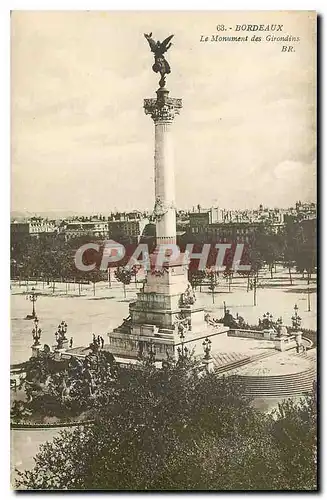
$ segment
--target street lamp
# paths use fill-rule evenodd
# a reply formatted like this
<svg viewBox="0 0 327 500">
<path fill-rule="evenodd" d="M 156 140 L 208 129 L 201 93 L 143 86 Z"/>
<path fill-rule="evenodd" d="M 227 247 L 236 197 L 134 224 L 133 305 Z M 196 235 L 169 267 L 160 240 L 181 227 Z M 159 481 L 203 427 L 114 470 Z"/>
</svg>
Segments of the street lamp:
<svg viewBox="0 0 327 500">
<path fill-rule="evenodd" d="M 152 338 L 148 344 L 148 349 L 149 361 L 152 365 L 155 361 L 155 359 L 156 353 L 155 346 L 153 341 Z"/>
<path fill-rule="evenodd" d="M 184 327 L 180 329 L 179 333 L 179 337 L 181 341 L 181 346 L 178 346 L 177 351 L 179 359 L 179 361 L 183 362 L 185 358 L 186 359 L 187 358 L 189 350 L 186 346 L 184 346 L 185 335 L 184 334 L 185 329 Z"/>
<path fill-rule="evenodd" d="M 270 327 L 272 323 L 273 317 L 269 312 L 265 312 L 267 313 L 263 314 L 263 319 L 262 323 L 263 323 L 265 327 Z"/>
<path fill-rule="evenodd" d="M 55 333 L 55 337 L 57 344 L 56 349 L 62 349 L 63 347 L 63 341 L 61 337 L 58 332 L 57 330 Z"/>
<path fill-rule="evenodd" d="M 292 325 L 296 332 L 299 328 L 300 328 L 302 319 L 298 314 L 298 308 L 297 304 L 295 304 L 294 309 L 294 314 L 291 319 L 292 319 Z"/>
<path fill-rule="evenodd" d="M 38 326 L 39 321 L 36 316 L 34 320 L 34 325 L 35 325 L 32 331 L 32 334 L 34 342 L 33 347 L 35 347 L 41 345 L 40 342 L 41 335 L 42 331 Z"/>
<path fill-rule="evenodd" d="M 32 287 L 31 292 L 31 293 L 26 296 L 26 300 L 30 300 L 32 303 L 32 314 L 26 316 L 26 319 L 32 319 L 36 318 L 35 306 L 35 302 L 37 301 L 38 296 L 36 292 L 34 287 Z"/>
<path fill-rule="evenodd" d="M 282 317 L 280 317 L 278 318 L 276 324 L 277 322 L 277 326 L 278 328 L 281 327 L 281 326 L 283 323 Z"/>
<path fill-rule="evenodd" d="M 253 290 L 253 305 L 256 306 L 257 304 L 257 294 L 258 280 L 257 275 L 252 275 L 254 276 L 249 277 L 249 282 L 248 280 L 250 290 Z"/>
<path fill-rule="evenodd" d="M 179 361 L 183 362 L 186 359 L 188 355 L 189 350 L 185 345 L 185 348 L 183 343 L 181 348 L 179 345 L 177 349 L 179 360 Z"/>
<path fill-rule="evenodd" d="M 63 340 L 69 340 L 66 338 L 67 328 L 67 323 L 63 321 L 58 325 L 58 333 L 60 337 Z"/>
<path fill-rule="evenodd" d="M 202 346 L 203 344 L 204 354 L 205 354 L 204 359 L 208 360 L 209 358 L 210 360 L 211 343 L 212 343 L 210 339 L 208 338 L 207 338 L 203 341 Z"/>
</svg>

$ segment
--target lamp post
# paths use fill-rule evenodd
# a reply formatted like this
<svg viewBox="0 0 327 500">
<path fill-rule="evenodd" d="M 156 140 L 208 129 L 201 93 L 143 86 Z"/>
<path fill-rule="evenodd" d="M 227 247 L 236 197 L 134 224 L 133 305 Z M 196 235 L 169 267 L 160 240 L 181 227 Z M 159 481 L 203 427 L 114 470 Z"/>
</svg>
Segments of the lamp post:
<svg viewBox="0 0 327 500">
<path fill-rule="evenodd" d="M 208 338 L 206 338 L 202 343 L 204 351 L 204 358 L 205 360 L 209 360 L 211 356 L 210 357 L 211 345 L 212 341 Z"/>
<path fill-rule="evenodd" d="M 55 338 L 57 343 L 56 348 L 56 350 L 58 350 L 63 348 L 63 340 L 59 333 L 58 332 L 57 330 L 55 333 Z"/>
<path fill-rule="evenodd" d="M 267 312 L 264 314 L 263 315 L 263 319 L 262 324 L 263 322 L 264 327 L 269 328 L 272 324 L 273 317 L 271 313 Z"/>
<path fill-rule="evenodd" d="M 204 352 L 203 365 L 207 374 L 208 374 L 214 371 L 214 361 L 210 354 L 211 350 L 211 344 L 212 344 L 211 340 L 207 337 L 206 337 L 202 344 L 203 346 Z"/>
<path fill-rule="evenodd" d="M 179 360 L 181 362 L 185 362 L 183 361 L 187 358 L 188 354 L 189 351 L 187 347 L 183 345 L 181 348 L 180 345 L 177 349 Z"/>
<path fill-rule="evenodd" d="M 64 342 L 68 342 L 68 339 L 66 338 L 67 326 L 67 322 L 66 324 L 63 320 L 58 326 L 58 328 L 56 332 L 55 333 L 56 342 L 57 342 L 56 350 L 62 349 L 64 345 Z"/>
<path fill-rule="evenodd" d="M 297 304 L 295 304 L 294 309 L 294 314 L 291 319 L 292 319 L 292 325 L 296 332 L 300 328 L 302 319 L 298 314 L 298 308 Z"/>
<path fill-rule="evenodd" d="M 57 332 L 60 338 L 62 338 L 62 340 L 69 340 L 66 338 L 67 328 L 67 323 L 63 321 L 58 325 L 58 330 Z"/>
<path fill-rule="evenodd" d="M 184 328 L 181 328 L 179 334 L 179 335 L 181 342 L 181 346 L 179 346 L 177 347 L 177 351 L 180 363 L 181 362 L 182 362 L 187 358 L 189 350 L 186 346 L 184 346 L 185 335 L 184 334 Z"/>
<path fill-rule="evenodd" d="M 279 332 L 279 330 L 283 323 L 283 321 L 282 317 L 279 317 L 276 322 L 277 324 L 277 329 Z"/>
<path fill-rule="evenodd" d="M 256 306 L 257 304 L 257 292 L 258 280 L 256 275 L 253 276 L 249 278 L 249 286 L 250 290 L 253 290 L 253 305 Z"/>
<path fill-rule="evenodd" d="M 108 288 L 111 288 L 111 269 L 109 265 L 107 269 L 108 284 Z"/>
<path fill-rule="evenodd" d="M 26 316 L 26 319 L 35 319 L 36 317 L 35 307 L 35 303 L 37 300 L 38 296 L 36 292 L 34 287 L 32 287 L 31 292 L 31 293 L 26 296 L 26 300 L 30 300 L 32 303 L 32 314 Z"/>
<path fill-rule="evenodd" d="M 185 337 L 184 332 L 184 328 L 182 327 L 179 332 L 179 337 L 181 341 L 182 349 L 183 349 Z"/>
<path fill-rule="evenodd" d="M 209 281 L 209 285 L 208 287 L 209 289 L 212 293 L 212 301 L 214 305 L 215 298 L 214 293 L 215 295 L 215 289 L 217 285 L 216 274 L 215 270 L 211 269 L 208 271 Z"/>
<path fill-rule="evenodd" d="M 155 360 L 156 352 L 154 343 L 152 338 L 148 344 L 148 350 L 149 360 L 150 364 L 154 364 Z"/>
<path fill-rule="evenodd" d="M 36 316 L 34 320 L 34 325 L 35 325 L 32 331 L 32 334 L 34 342 L 33 347 L 35 347 L 41 345 L 40 342 L 41 335 L 42 331 L 41 328 L 38 327 L 39 321 Z"/>
</svg>

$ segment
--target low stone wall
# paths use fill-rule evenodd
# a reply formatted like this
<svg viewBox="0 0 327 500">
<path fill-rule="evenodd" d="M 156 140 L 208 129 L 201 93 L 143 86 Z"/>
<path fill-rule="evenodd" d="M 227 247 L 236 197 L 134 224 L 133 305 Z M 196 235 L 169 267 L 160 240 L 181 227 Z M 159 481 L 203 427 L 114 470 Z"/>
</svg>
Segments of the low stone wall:
<svg viewBox="0 0 327 500">
<path fill-rule="evenodd" d="M 275 349 L 282 352 L 292 349 L 296 348 L 297 344 L 296 343 L 295 336 L 291 336 L 289 337 L 285 337 L 275 338 L 274 343 Z"/>
<path fill-rule="evenodd" d="M 41 429 L 56 428 L 73 427 L 86 425 L 90 425 L 94 423 L 94 420 L 84 420 L 86 421 L 70 422 L 66 422 L 48 423 L 50 424 L 42 423 L 26 423 L 22 422 L 18 423 L 11 423 L 10 425 L 11 429 L 23 430 L 26 429 L 26 430 L 31 429 Z"/>
<path fill-rule="evenodd" d="M 264 332 L 264 331 L 247 330 L 241 329 L 230 329 L 227 335 L 231 337 L 247 338 L 251 338 L 261 340 L 266 339 L 264 340 L 269 340 L 271 339 L 265 337 Z"/>
<path fill-rule="evenodd" d="M 314 345 L 314 343 L 311 339 L 306 337 L 302 337 L 302 339 L 307 350 L 308 349 L 313 349 Z"/>
</svg>

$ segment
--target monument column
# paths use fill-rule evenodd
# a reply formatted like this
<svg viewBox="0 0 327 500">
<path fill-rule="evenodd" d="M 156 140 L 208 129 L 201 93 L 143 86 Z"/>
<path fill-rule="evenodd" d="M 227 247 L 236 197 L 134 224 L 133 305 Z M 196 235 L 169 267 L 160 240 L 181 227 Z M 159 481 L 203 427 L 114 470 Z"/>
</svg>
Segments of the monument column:
<svg viewBox="0 0 327 500">
<path fill-rule="evenodd" d="M 204 319 L 204 309 L 196 304 L 196 298 L 188 279 L 187 267 L 181 254 L 178 259 L 165 262 L 163 268 L 156 269 L 155 260 L 158 254 L 155 250 L 151 256 L 151 269 L 147 270 L 144 286 L 137 292 L 137 299 L 129 304 L 129 316 L 124 319 L 123 323 L 108 334 L 111 353 L 130 359 L 139 359 L 140 353 L 146 353 L 151 347 L 151 357 L 155 353 L 155 360 L 166 360 L 167 355 L 176 356 L 176 348 L 181 342 L 181 334 L 187 334 L 189 338 L 202 340 L 209 328 L 208 324 Z M 153 71 L 161 75 L 157 97 L 143 100 L 145 113 L 151 115 L 155 128 L 155 153 L 154 157 L 155 177 L 155 202 L 153 218 L 156 223 L 156 237 L 157 249 L 160 244 L 176 244 L 176 219 L 174 169 L 172 126 L 175 116 L 180 113 L 183 99 L 171 98 L 165 84 L 165 76 L 172 71 L 163 54 L 171 47 L 172 34 L 162 42 L 154 41 L 151 34 L 145 35 L 154 57 Z M 217 331 L 217 325 L 209 327 Z M 207 363 L 207 370 L 210 371 L 210 363 Z"/>
<path fill-rule="evenodd" d="M 175 117 L 179 113 L 182 106 L 182 99 L 170 98 L 169 91 L 165 88 L 158 88 L 156 99 L 144 99 L 144 105 L 145 113 L 151 115 L 155 125 L 155 154 L 154 158 L 155 176 L 155 204 L 153 213 L 153 217 L 156 223 L 156 240 L 157 244 L 176 244 L 176 219 L 175 196 L 174 163 L 174 157 L 172 133 L 172 124 Z"/>
</svg>

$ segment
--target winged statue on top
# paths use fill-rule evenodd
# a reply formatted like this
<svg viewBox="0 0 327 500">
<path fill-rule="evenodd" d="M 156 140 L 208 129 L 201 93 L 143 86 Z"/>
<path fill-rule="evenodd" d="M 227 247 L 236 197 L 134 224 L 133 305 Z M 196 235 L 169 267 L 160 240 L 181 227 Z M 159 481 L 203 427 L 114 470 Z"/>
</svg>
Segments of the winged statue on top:
<svg viewBox="0 0 327 500">
<path fill-rule="evenodd" d="M 163 88 L 165 85 L 165 75 L 171 73 L 170 65 L 165 58 L 164 54 L 173 44 L 170 42 L 174 35 L 171 35 L 162 42 L 159 41 L 155 42 L 152 37 L 152 32 L 149 34 L 144 34 L 144 35 L 148 42 L 151 50 L 154 54 L 155 61 L 152 68 L 155 73 L 160 73 L 161 77 L 159 83 L 160 88 Z"/>
</svg>

